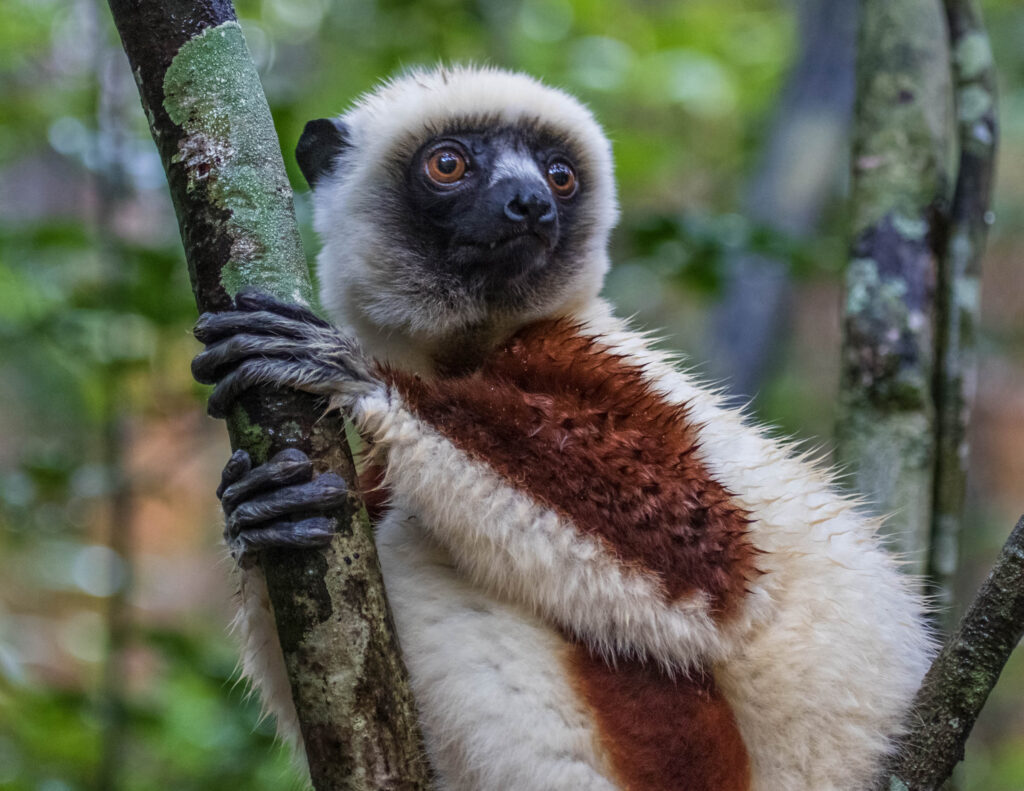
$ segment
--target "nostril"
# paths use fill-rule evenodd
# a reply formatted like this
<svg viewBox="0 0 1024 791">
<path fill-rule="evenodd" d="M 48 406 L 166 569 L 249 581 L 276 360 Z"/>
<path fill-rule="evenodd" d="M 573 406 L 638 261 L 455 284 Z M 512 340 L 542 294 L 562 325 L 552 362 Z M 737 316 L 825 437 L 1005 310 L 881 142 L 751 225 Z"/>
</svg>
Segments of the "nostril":
<svg viewBox="0 0 1024 791">
<path fill-rule="evenodd" d="M 550 224 L 556 219 L 557 213 L 555 206 L 549 202 L 548 202 L 546 206 L 542 206 L 543 212 L 537 219 L 537 222 L 541 224 Z"/>
<path fill-rule="evenodd" d="M 529 214 L 531 221 L 535 223 L 546 224 L 554 221 L 556 214 L 556 209 L 554 204 L 550 197 L 546 192 L 535 191 L 528 197 Z"/>
<path fill-rule="evenodd" d="M 504 207 L 504 213 L 507 218 L 515 222 L 520 222 L 526 220 L 530 213 L 530 208 L 518 195 L 509 200 Z"/>
</svg>

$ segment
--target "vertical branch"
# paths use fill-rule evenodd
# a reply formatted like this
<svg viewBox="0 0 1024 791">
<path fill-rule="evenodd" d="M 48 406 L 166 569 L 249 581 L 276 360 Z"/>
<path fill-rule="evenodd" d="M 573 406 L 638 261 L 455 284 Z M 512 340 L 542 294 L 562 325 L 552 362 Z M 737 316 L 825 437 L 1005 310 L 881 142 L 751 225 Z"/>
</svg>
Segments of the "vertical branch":
<svg viewBox="0 0 1024 791">
<path fill-rule="evenodd" d="M 283 299 L 309 303 L 311 291 L 284 166 L 268 105 L 229 0 L 167 0 L 145 3 L 134 0 L 109 0 L 165 170 L 176 211 L 197 304 L 201 311 L 226 309 L 242 285 L 257 285 Z M 262 561 L 314 786 L 319 791 L 384 789 L 410 791 L 427 788 L 427 774 L 405 669 L 394 636 L 372 535 L 357 497 L 335 514 L 341 527 L 327 550 L 264 552 Z M 324 415 L 325 403 L 298 393 L 263 390 L 244 395 L 228 421 L 232 446 L 245 448 L 258 463 L 286 446 L 306 450 L 318 471 L 336 470 L 354 487 L 353 469 L 340 418 Z"/>
<path fill-rule="evenodd" d="M 967 434 L 976 376 L 975 330 L 979 316 L 980 266 L 991 217 L 990 208 L 997 143 L 996 76 L 991 49 L 976 0 L 945 0 L 951 43 L 958 139 L 960 147 L 958 173 L 950 214 L 947 240 L 939 271 L 939 294 L 937 308 L 937 367 L 935 389 L 937 421 L 935 492 L 928 574 L 934 582 L 943 610 L 951 611 L 951 579 L 957 564 L 957 542 L 964 506 L 968 453 Z"/>
<path fill-rule="evenodd" d="M 846 276 L 841 412 L 837 430 L 840 460 L 852 471 L 854 488 L 882 513 L 894 514 L 888 523 L 896 547 L 923 568 L 930 531 L 934 446 L 932 385 L 934 376 L 933 321 L 936 279 L 936 219 L 944 201 L 947 179 L 945 168 L 950 130 L 947 28 L 938 0 L 864 0 L 861 9 L 852 167 L 851 252 Z"/>
</svg>

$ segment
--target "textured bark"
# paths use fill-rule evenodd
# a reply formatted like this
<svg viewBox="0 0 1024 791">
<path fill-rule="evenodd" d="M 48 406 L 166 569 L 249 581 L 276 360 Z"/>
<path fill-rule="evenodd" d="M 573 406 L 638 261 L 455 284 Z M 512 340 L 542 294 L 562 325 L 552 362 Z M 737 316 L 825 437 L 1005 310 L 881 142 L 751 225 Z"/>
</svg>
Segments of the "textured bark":
<svg viewBox="0 0 1024 791">
<path fill-rule="evenodd" d="M 257 285 L 281 298 L 309 304 L 311 288 L 293 211 L 292 198 L 269 109 L 230 2 L 219 0 L 165 0 L 159 3 L 133 0 L 110 0 L 109 4 L 134 73 L 151 130 L 166 169 L 199 311 L 226 309 L 242 285 Z M 391 623 L 371 531 L 357 497 L 336 514 L 342 527 L 326 551 L 266 551 L 262 559 L 302 730 L 313 784 L 318 791 L 341 789 L 424 789 L 429 786 L 413 704 Z M 309 453 L 318 471 L 335 470 L 354 485 L 353 467 L 340 418 L 323 415 L 325 404 L 305 395 L 263 389 L 246 395 L 228 420 L 232 446 L 247 449 L 258 463 L 285 447 L 298 447 Z"/>
<path fill-rule="evenodd" d="M 1024 635 L 1024 520 L 1023 516 L 1009 537 L 995 565 L 957 629 L 931 667 L 917 696 L 908 722 L 912 723 L 912 730 L 905 742 L 904 749 L 879 788 L 903 791 L 933 791 L 941 786 L 964 755 L 964 745 L 977 717 L 1011 653 Z"/>
<path fill-rule="evenodd" d="M 938 0 L 863 0 L 860 25 L 851 194 L 852 244 L 846 278 L 841 413 L 837 431 L 840 460 L 852 471 L 852 486 L 883 514 L 893 514 L 887 523 L 896 547 L 912 561 L 914 571 L 923 571 L 930 534 L 934 448 L 932 383 L 934 375 L 933 326 L 937 260 L 936 250 L 947 182 L 945 167 L 951 130 L 949 69 L 946 24 Z"/>
<path fill-rule="evenodd" d="M 957 544 L 964 504 L 968 455 L 967 435 L 976 377 L 975 328 L 978 322 L 981 260 L 992 215 L 989 209 L 994 178 L 997 141 L 996 74 L 990 44 L 975 0 L 944 0 L 950 31 L 958 138 L 960 147 L 957 179 L 951 208 L 944 254 L 940 262 L 937 312 L 936 443 L 935 489 L 928 571 L 943 612 L 951 612 L 952 597 L 951 582 L 957 566 Z"/>
</svg>

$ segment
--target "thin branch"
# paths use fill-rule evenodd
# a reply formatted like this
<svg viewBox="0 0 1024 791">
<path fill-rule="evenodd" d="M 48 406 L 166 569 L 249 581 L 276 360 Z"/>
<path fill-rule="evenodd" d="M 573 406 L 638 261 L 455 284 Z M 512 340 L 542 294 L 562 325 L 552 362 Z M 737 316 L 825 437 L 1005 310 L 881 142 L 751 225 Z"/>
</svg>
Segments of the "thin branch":
<svg viewBox="0 0 1024 791">
<path fill-rule="evenodd" d="M 944 253 L 940 259 L 936 330 L 936 456 L 932 535 L 928 572 L 945 611 L 952 611 L 951 579 L 957 567 L 957 543 L 963 513 L 968 456 L 967 435 L 976 377 L 975 329 L 979 319 L 980 268 L 991 217 L 990 208 L 998 138 L 997 117 L 996 72 L 989 40 L 975 0 L 944 0 L 950 33 L 959 151 L 959 164 Z"/>
<path fill-rule="evenodd" d="M 1022 516 L 1006 543 L 993 568 L 958 627 L 930 668 L 917 695 L 910 716 L 911 732 L 906 739 L 904 748 L 880 788 L 904 791 L 934 791 L 949 777 L 956 764 L 963 759 L 965 742 L 987 698 L 1012 652 L 1024 635 L 1024 520 Z"/>
<path fill-rule="evenodd" d="M 223 310 L 241 287 L 252 283 L 286 300 L 310 302 L 311 288 L 294 214 L 292 198 L 270 112 L 231 3 L 224 0 L 169 0 L 141 3 L 136 0 L 109 0 L 166 172 L 179 223 L 197 304 L 201 311 Z M 326 551 L 265 551 L 262 561 L 314 786 L 320 791 L 385 789 L 415 791 L 428 788 L 427 773 L 405 669 L 395 640 L 372 535 L 358 499 L 354 497 L 336 515 L 340 529 Z M 259 391 L 244 396 L 228 422 L 233 447 L 244 447 L 259 463 L 283 447 L 299 447 L 309 454 L 319 472 L 329 468 L 342 474 L 354 490 L 354 473 L 340 418 L 324 415 L 324 403 L 298 393 Z"/>
</svg>

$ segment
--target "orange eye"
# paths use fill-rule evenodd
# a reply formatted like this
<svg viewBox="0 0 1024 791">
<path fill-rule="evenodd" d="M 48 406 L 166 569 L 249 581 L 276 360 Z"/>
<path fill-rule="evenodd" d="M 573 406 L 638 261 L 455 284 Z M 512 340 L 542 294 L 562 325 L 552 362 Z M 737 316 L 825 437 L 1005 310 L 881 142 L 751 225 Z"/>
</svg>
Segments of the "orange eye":
<svg viewBox="0 0 1024 791">
<path fill-rule="evenodd" d="M 466 159 L 463 154 L 455 148 L 445 147 L 437 150 L 431 154 L 426 163 L 426 173 L 431 180 L 440 185 L 447 186 L 453 185 L 464 177 L 467 167 Z"/>
<path fill-rule="evenodd" d="M 574 169 L 567 161 L 558 159 L 551 162 L 547 170 L 547 181 L 555 195 L 562 198 L 568 198 L 575 193 L 577 186 L 577 181 Z"/>
</svg>

